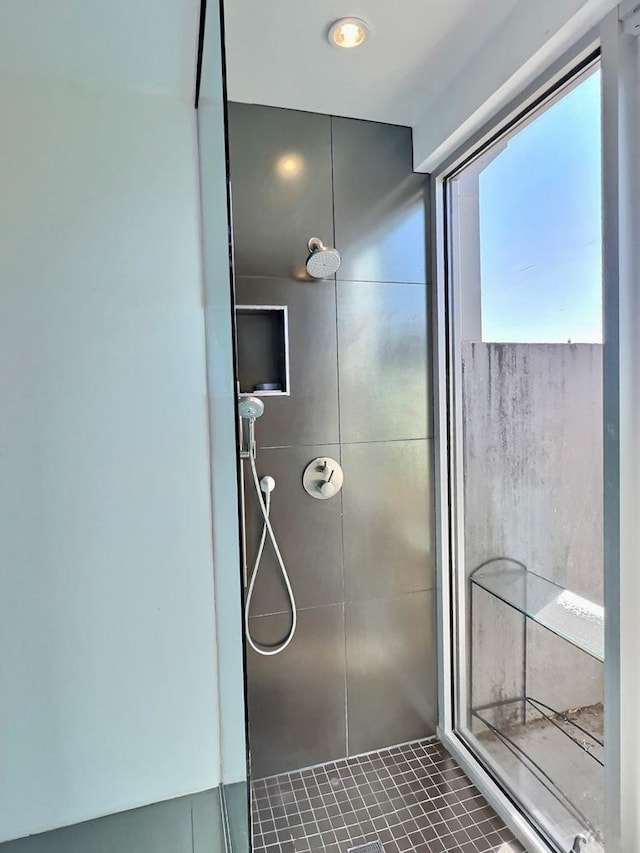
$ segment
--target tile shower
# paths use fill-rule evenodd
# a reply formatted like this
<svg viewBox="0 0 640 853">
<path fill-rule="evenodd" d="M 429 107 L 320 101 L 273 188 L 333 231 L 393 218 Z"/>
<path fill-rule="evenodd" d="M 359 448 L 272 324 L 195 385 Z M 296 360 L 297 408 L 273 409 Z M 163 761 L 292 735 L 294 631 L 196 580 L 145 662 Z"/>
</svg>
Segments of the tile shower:
<svg viewBox="0 0 640 853">
<path fill-rule="evenodd" d="M 258 778 L 434 734 L 436 695 L 431 413 L 428 385 L 428 296 L 425 224 L 427 177 L 412 174 L 411 133 L 405 128 L 266 107 L 229 104 L 230 164 L 234 230 L 236 304 L 288 306 L 291 396 L 264 396 L 265 413 L 256 426 L 259 474 L 276 478 L 271 517 L 297 598 L 299 623 L 295 640 L 283 654 L 269 659 L 248 652 L 249 729 L 253 777 Z M 251 609 L 252 633 L 264 644 L 285 635 L 289 622 L 288 605 L 271 549 L 266 550 Z M 346 475 L 342 494 L 326 502 L 309 499 L 301 487 L 302 472 L 309 461 L 324 454 L 340 461 Z M 310 281 L 301 274 L 311 236 L 336 247 L 344 258 L 336 279 Z M 249 480 L 245 489 L 248 563 L 255 553 L 262 523 L 255 495 Z M 288 156 L 301 166 L 297 177 L 279 175 L 278 163 Z"/>
<path fill-rule="evenodd" d="M 309 769 L 255 781 L 252 788 L 252 822 L 255 853 L 305 853 L 319 849 L 331 853 L 376 841 L 382 843 L 385 853 L 401 853 L 412 850 L 428 853 L 455 851 L 462 853 L 486 853 L 497 850 L 501 853 L 520 853 L 523 849 L 473 785 L 440 744 L 432 740 L 417 742 Z"/>
<path fill-rule="evenodd" d="M 292 644 L 276 657 L 262 657 L 247 649 L 247 682 L 254 846 L 278 853 L 328 848 L 337 852 L 374 838 L 390 853 L 409 849 L 486 851 L 512 840 L 498 819 L 435 740 L 436 704 L 432 430 L 429 347 L 430 293 L 425 236 L 429 177 L 412 173 L 411 133 L 407 128 L 268 107 L 230 103 L 229 138 L 236 300 L 238 306 L 287 306 L 290 395 L 264 396 L 265 410 L 256 427 L 258 473 L 276 478 L 270 515 L 297 599 L 298 627 Z M 286 635 L 290 622 L 288 602 L 272 550 L 267 547 L 250 612 L 251 635 L 261 644 L 274 644 Z M 345 477 L 342 493 L 328 501 L 311 500 L 302 489 L 302 473 L 310 460 L 324 455 L 340 461 Z M 338 249 L 344 259 L 335 278 L 311 281 L 304 273 L 307 242 L 313 236 Z M 251 570 L 263 522 L 245 465 L 246 571 Z"/>
</svg>

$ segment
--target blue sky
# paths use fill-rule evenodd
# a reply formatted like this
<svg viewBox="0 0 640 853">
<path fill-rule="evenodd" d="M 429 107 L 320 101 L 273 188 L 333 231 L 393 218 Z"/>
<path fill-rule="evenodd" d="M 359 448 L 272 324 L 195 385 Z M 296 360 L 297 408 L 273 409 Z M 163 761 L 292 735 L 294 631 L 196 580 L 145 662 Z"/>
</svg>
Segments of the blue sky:
<svg viewBox="0 0 640 853">
<path fill-rule="evenodd" d="M 601 165 L 600 74 L 598 70 L 514 136 L 504 151 L 480 174 L 480 231 L 482 283 L 483 341 L 552 342 L 602 342 L 601 243 Z"/>
</svg>

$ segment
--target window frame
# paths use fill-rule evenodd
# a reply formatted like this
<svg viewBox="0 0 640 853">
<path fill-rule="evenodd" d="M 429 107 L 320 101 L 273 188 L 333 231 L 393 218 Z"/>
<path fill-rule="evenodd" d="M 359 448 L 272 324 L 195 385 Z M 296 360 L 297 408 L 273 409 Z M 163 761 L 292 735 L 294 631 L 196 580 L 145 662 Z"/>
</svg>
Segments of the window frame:
<svg viewBox="0 0 640 853">
<path fill-rule="evenodd" d="M 466 663 L 468 647 L 465 615 L 467 611 L 463 545 L 464 539 L 461 420 L 462 405 L 460 383 L 455 380 L 460 374 L 460 303 L 453 274 L 452 194 L 448 191 L 451 181 L 466 167 L 504 137 L 520 130 L 584 79 L 598 64 L 602 66 L 600 32 L 591 32 L 555 63 L 516 99 L 499 113 L 433 173 L 431 194 L 434 298 L 435 431 L 437 475 L 436 479 L 438 594 L 439 735 L 470 777 L 527 848 L 538 853 L 556 853 L 559 849 L 552 836 L 523 809 L 516 796 L 496 771 L 494 763 L 475 743 L 471 745 L 459 730 L 459 721 L 466 719 L 467 697 Z M 603 171 L 606 166 L 603 144 Z"/>
</svg>

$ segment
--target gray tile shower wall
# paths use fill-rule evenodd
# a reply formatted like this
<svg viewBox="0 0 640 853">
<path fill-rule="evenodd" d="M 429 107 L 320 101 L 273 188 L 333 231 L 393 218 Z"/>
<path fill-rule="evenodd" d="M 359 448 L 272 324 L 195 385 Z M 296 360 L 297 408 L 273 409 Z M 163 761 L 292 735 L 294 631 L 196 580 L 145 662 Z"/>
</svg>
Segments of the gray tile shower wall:
<svg viewBox="0 0 640 853">
<path fill-rule="evenodd" d="M 312 457 L 327 456 L 341 461 L 340 445 L 317 445 L 312 448 L 306 447 L 268 448 L 259 450 L 258 474 L 268 473 L 275 478 L 277 486 L 272 499 L 271 519 L 281 545 L 286 551 L 285 556 L 298 607 L 302 609 L 343 603 L 344 599 L 342 540 L 342 495 L 328 501 L 316 501 L 301 493 L 301 473 Z M 256 583 L 251 614 L 257 616 L 280 613 L 288 609 L 288 600 L 272 549 L 267 547 Z M 253 485 L 247 480 L 245 484 L 247 548 L 249 555 L 255 555 L 262 527 L 260 510 Z"/>
<path fill-rule="evenodd" d="M 265 397 L 265 413 L 257 424 L 258 475 L 271 474 L 278 482 L 272 500 L 272 520 L 297 598 L 299 618 L 296 638 L 280 656 L 262 657 L 248 650 L 249 733 L 253 778 L 259 778 L 431 735 L 434 731 L 436 689 L 434 587 L 432 429 L 425 218 L 427 177 L 412 173 L 411 133 L 407 128 L 253 105 L 229 104 L 229 127 L 237 305 L 287 305 L 289 314 L 290 396 Z M 286 596 L 271 549 L 267 547 L 250 612 L 255 639 L 271 644 L 286 634 L 290 623 Z M 301 488 L 302 472 L 308 461 L 328 454 L 342 463 L 346 482 L 340 495 L 326 502 L 311 500 Z M 303 271 L 310 236 L 337 247 L 344 259 L 336 280 L 311 281 Z M 248 562 L 250 570 L 261 530 L 258 505 L 245 469 Z"/>
<path fill-rule="evenodd" d="M 340 409 L 341 438 L 343 442 L 378 441 L 423 438 L 431 435 L 431 405 L 427 370 L 428 342 L 425 338 L 427 310 L 427 288 L 423 285 L 341 281 L 337 285 Z"/>
<path fill-rule="evenodd" d="M 431 442 L 424 440 L 393 441 L 345 444 L 343 448 L 343 466 L 349 473 L 342 490 L 343 508 L 344 571 L 346 600 L 387 599 L 400 594 L 428 590 L 434 586 L 432 531 L 429 521 L 432 515 L 431 482 Z"/>
<path fill-rule="evenodd" d="M 412 136 L 409 128 L 341 118 L 332 118 L 335 227 L 336 240 L 344 259 L 338 278 L 354 281 L 398 282 L 424 284 L 426 280 L 425 219 L 425 176 L 412 173 Z"/>
<path fill-rule="evenodd" d="M 287 305 L 289 313 L 289 341 L 291 396 L 270 397 L 257 431 L 257 440 L 260 447 L 299 446 L 339 443 L 337 343 L 335 286 L 333 281 L 312 282 L 260 277 L 238 277 L 235 282 L 236 302 L 240 305 Z M 299 252 L 301 259 L 305 258 L 306 246 L 304 242 Z"/>
<path fill-rule="evenodd" d="M 268 768 L 286 765 L 291 768 L 299 768 L 323 762 L 326 754 L 334 758 L 347 755 L 345 702 L 344 604 L 331 606 L 311 607 L 299 611 L 297 632 L 290 646 L 277 657 L 264 657 L 251 653 L 248 662 L 249 728 L 252 776 L 258 778 L 266 774 Z M 270 644 L 277 642 L 285 635 L 289 625 L 289 613 L 252 618 L 252 634 L 259 643 Z"/>
<path fill-rule="evenodd" d="M 317 236 L 327 244 L 333 241 L 331 133 L 331 119 L 326 116 L 254 105 L 229 104 L 229 122 L 233 216 L 234 226 L 235 269 L 238 276 L 275 276 L 294 279 L 304 268 L 306 244 L 310 236 Z"/>
</svg>

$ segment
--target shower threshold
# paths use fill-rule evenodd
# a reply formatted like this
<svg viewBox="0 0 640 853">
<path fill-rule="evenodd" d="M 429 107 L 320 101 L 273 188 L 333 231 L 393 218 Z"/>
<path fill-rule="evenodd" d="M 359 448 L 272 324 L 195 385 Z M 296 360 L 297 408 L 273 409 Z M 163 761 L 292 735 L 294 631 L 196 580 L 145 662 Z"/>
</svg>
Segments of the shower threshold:
<svg viewBox="0 0 640 853">
<path fill-rule="evenodd" d="M 308 853 L 312 851 L 346 853 L 354 847 L 379 842 L 384 853 L 404 853 L 409 850 L 424 853 L 522 853 L 523 848 L 441 744 L 436 740 L 428 739 L 385 749 L 363 755 L 253 781 L 251 791 L 253 850 L 257 853 Z"/>
</svg>

